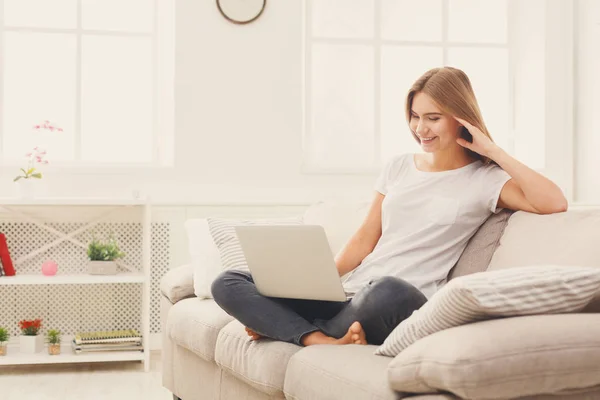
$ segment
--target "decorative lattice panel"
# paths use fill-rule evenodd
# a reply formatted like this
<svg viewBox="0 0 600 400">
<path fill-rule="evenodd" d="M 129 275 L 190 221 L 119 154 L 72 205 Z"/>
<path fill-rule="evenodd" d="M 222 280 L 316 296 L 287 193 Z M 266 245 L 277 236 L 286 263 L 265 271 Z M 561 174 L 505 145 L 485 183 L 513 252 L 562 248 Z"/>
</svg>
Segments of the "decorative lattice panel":
<svg viewBox="0 0 600 400">
<path fill-rule="evenodd" d="M 59 329 L 66 335 L 71 335 L 78 331 L 141 328 L 142 284 L 115 284 L 0 286 L 0 325 L 8 328 L 13 336 L 18 334 L 18 321 L 22 319 L 43 318 L 45 328 Z M 169 269 L 169 253 L 170 231 L 169 222 L 151 223 L 151 278 L 150 333 L 160 333 L 159 284 L 161 278 Z M 142 263 L 142 224 L 134 222 L 105 222 L 72 236 L 83 243 L 88 243 L 92 236 L 106 237 L 111 234 L 116 238 L 122 251 L 127 253 L 122 262 L 140 271 Z M 41 264 L 47 260 L 54 260 L 58 265 L 59 273 L 66 274 L 86 273 L 88 260 L 86 250 L 70 242 L 65 241 L 15 266 L 18 274 L 41 274 Z M 57 240 L 58 236 L 28 222 L 0 222 L 0 231 L 6 235 L 12 259 L 17 259 Z M 86 223 L 70 222 L 66 223 L 47 223 L 47 225 L 65 234 L 84 227 Z"/>
</svg>

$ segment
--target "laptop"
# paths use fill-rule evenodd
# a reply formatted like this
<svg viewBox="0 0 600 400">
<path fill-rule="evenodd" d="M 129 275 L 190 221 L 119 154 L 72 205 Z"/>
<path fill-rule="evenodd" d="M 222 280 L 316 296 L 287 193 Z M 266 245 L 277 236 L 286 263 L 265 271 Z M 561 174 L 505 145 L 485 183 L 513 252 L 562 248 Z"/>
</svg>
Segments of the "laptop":
<svg viewBox="0 0 600 400">
<path fill-rule="evenodd" d="M 235 229 L 252 276 L 259 293 L 265 296 L 284 298 L 332 301 L 343 302 L 347 300 L 336 266 L 333 255 L 324 230 L 322 226 L 314 225 L 262 225 L 260 226 L 237 226 Z"/>
</svg>

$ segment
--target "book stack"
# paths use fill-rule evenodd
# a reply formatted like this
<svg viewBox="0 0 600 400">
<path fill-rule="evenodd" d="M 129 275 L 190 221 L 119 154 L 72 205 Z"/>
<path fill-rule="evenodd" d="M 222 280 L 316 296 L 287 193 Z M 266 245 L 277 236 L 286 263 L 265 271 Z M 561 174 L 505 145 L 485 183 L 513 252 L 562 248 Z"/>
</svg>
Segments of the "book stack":
<svg viewBox="0 0 600 400">
<path fill-rule="evenodd" d="M 98 352 L 127 351 L 143 351 L 142 338 L 137 330 L 119 330 L 115 331 L 104 331 L 77 333 L 72 342 L 73 351 L 77 354 L 83 353 Z"/>
<path fill-rule="evenodd" d="M 7 244 L 6 237 L 3 233 L 0 233 L 0 276 L 14 276 L 15 272 L 12 261 Z"/>
</svg>

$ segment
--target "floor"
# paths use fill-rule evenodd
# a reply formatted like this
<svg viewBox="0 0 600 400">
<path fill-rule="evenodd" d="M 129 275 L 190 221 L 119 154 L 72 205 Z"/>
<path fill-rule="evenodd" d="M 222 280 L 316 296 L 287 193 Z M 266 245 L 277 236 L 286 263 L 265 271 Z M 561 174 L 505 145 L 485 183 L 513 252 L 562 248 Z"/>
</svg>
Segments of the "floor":
<svg viewBox="0 0 600 400">
<path fill-rule="evenodd" d="M 142 362 L 134 362 L 75 364 L 66 364 L 27 366 L 0 367 L 0 399 L 5 400 L 118 400 L 122 399 L 131 400 L 172 400 L 172 394 L 161 385 L 161 363 L 160 352 L 151 352 L 151 372 L 144 373 Z"/>
</svg>

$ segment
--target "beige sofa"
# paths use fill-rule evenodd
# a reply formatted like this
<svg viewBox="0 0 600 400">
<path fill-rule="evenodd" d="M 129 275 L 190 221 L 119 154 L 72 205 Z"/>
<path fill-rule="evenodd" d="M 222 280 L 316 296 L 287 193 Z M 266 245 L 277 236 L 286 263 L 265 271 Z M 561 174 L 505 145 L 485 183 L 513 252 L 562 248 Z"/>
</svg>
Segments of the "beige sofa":
<svg viewBox="0 0 600 400">
<path fill-rule="evenodd" d="M 229 400 L 272 399 L 396 399 L 408 397 L 420 400 L 435 400 L 465 398 L 490 399 L 600 399 L 600 314 L 590 313 L 532 316 L 484 321 L 442 331 L 420 340 L 404 351 L 411 355 L 408 362 L 419 364 L 414 377 L 419 393 L 407 393 L 394 381 L 400 355 L 396 359 L 373 355 L 376 346 L 315 346 L 304 348 L 291 344 L 266 340 L 254 342 L 248 339 L 242 325 L 224 312 L 211 300 L 201 300 L 193 296 L 192 267 L 188 265 L 171 270 L 161 281 L 163 336 L 163 385 L 182 400 L 225 399 Z M 449 279 L 490 268 L 496 269 L 538 264 L 585 265 L 600 266 L 600 209 L 571 209 L 566 213 L 544 216 L 519 212 L 514 214 L 505 211 L 491 217 L 471 239 L 461 258 L 449 275 Z"/>
</svg>

